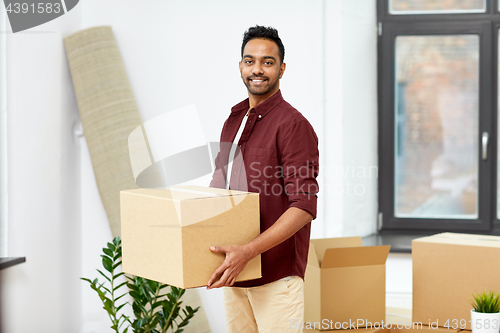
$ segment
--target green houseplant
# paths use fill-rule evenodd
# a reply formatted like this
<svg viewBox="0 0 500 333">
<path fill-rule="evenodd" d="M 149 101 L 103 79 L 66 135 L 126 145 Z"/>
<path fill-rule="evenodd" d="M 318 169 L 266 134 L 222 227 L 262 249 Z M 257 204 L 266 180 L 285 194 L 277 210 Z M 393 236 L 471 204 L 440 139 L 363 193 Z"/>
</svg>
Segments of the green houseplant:
<svg viewBox="0 0 500 333">
<path fill-rule="evenodd" d="M 500 311 L 500 299 L 498 294 L 492 291 L 488 292 L 477 293 L 472 297 L 474 298 L 471 304 L 475 312 L 484 313 L 496 313 Z"/>
<path fill-rule="evenodd" d="M 470 303 L 473 308 L 471 311 L 471 325 L 473 333 L 498 333 L 500 330 L 500 298 L 497 292 L 490 291 L 488 292 L 483 292 L 474 294 L 473 299 Z"/>
<path fill-rule="evenodd" d="M 86 278 L 80 278 L 89 283 L 91 288 L 97 293 L 103 304 L 103 308 L 107 313 L 112 323 L 111 328 L 117 333 L 125 333 L 129 332 L 140 333 L 181 333 L 199 308 L 194 309 L 189 306 L 182 307 L 181 298 L 186 290 L 135 276 L 127 276 L 120 270 L 122 253 L 120 237 L 116 237 L 112 242 L 107 243 L 107 247 L 103 248 L 102 261 L 104 272 L 97 268 L 97 272 L 106 280 L 101 284 L 97 278 L 93 280 Z M 123 313 L 123 308 L 127 305 L 131 306 L 135 317 L 133 320 Z M 132 300 L 132 304 L 121 300 L 128 292 Z M 120 277 L 125 275 L 127 281 L 119 283 Z"/>
</svg>

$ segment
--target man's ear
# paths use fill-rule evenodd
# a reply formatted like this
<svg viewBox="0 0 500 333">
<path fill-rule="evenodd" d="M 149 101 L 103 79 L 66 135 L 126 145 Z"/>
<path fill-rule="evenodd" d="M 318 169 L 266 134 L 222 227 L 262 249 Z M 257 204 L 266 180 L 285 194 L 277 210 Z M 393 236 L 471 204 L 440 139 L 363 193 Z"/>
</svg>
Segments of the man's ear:
<svg viewBox="0 0 500 333">
<path fill-rule="evenodd" d="M 283 62 L 280 66 L 280 74 L 279 79 L 281 79 L 284 73 L 286 68 L 286 64 L 284 63 Z"/>
<path fill-rule="evenodd" d="M 239 69 L 241 75 L 242 72 L 242 63 L 240 60 L 239 65 Z"/>
</svg>

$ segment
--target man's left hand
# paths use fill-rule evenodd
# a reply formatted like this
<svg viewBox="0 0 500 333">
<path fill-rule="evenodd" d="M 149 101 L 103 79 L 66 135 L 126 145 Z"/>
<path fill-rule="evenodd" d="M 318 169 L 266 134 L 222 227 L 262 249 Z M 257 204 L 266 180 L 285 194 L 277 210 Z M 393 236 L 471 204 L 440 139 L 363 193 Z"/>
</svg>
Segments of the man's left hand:
<svg viewBox="0 0 500 333">
<path fill-rule="evenodd" d="M 208 282 L 207 289 L 219 288 L 226 286 L 232 286 L 235 282 L 238 276 L 252 258 L 250 253 L 245 245 L 241 246 L 237 245 L 232 246 L 210 247 L 210 251 L 218 253 L 225 253 L 226 257 L 222 265 L 217 269 L 215 271 Z"/>
</svg>

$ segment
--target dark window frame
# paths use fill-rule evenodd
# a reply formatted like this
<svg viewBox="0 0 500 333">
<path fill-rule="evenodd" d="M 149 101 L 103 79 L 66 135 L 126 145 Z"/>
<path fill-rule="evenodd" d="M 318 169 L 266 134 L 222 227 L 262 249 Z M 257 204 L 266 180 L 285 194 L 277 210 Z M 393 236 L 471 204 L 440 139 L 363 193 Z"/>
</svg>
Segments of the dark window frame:
<svg viewBox="0 0 500 333">
<path fill-rule="evenodd" d="M 497 205 L 497 139 L 498 51 L 498 29 L 500 29 L 500 14 L 498 10 L 498 0 L 486 0 L 486 13 L 452 14 L 405 14 L 399 15 L 389 14 L 389 0 L 377 0 L 377 20 L 379 28 L 378 45 L 378 118 L 379 176 L 378 183 L 379 205 L 379 231 L 382 233 L 418 231 L 446 231 L 500 234 L 500 222 L 496 217 Z M 395 37 L 399 35 L 443 35 L 446 34 L 478 34 L 480 39 L 479 50 L 479 118 L 478 143 L 480 144 L 481 133 L 486 130 L 489 134 L 488 159 L 485 163 L 478 154 L 479 167 L 478 190 L 478 220 L 414 218 L 398 218 L 394 216 L 395 134 L 394 118 L 395 52 Z"/>
</svg>

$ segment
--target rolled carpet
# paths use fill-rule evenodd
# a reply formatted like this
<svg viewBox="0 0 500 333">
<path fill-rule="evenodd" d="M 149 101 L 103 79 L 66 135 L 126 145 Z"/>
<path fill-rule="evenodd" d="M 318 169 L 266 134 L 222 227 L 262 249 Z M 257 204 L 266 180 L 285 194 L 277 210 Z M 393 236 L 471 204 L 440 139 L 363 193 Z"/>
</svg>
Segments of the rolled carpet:
<svg viewBox="0 0 500 333">
<path fill-rule="evenodd" d="M 80 31 L 69 36 L 64 39 L 65 46 L 84 133 L 88 146 L 98 188 L 109 222 L 113 236 L 120 236 L 120 224 L 119 191 L 136 187 L 130 163 L 128 144 L 128 137 L 134 128 L 141 126 L 142 122 L 140 115 L 114 35 L 110 26 L 92 28 Z"/>
</svg>

